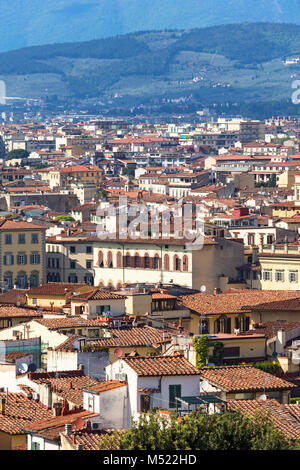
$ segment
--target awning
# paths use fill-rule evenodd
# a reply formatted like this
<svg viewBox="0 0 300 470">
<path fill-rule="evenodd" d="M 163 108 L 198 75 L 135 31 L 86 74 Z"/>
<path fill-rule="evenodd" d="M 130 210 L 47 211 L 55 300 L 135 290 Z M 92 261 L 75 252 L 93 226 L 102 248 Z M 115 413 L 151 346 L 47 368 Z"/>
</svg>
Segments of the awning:
<svg viewBox="0 0 300 470">
<path fill-rule="evenodd" d="M 213 395 L 207 395 L 199 397 L 201 396 L 196 397 L 192 396 L 184 397 L 176 397 L 176 401 L 178 401 L 182 403 L 187 405 L 198 404 L 207 404 L 205 405 L 212 403 L 216 404 L 225 403 L 225 401 Z"/>
</svg>

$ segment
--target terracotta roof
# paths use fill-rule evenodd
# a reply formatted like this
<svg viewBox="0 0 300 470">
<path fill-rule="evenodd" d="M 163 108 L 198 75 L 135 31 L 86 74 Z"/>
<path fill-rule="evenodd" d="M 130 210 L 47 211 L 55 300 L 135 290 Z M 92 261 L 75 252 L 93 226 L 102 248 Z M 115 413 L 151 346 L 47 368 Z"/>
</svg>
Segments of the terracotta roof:
<svg viewBox="0 0 300 470">
<path fill-rule="evenodd" d="M 0 304 L 16 304 L 18 301 L 22 304 L 26 304 L 26 298 L 25 294 L 27 291 L 27 289 L 12 289 L 8 291 L 0 294 Z"/>
<path fill-rule="evenodd" d="M 292 322 L 281 320 L 277 320 L 275 321 L 271 321 L 265 322 L 259 325 L 259 326 L 252 330 L 250 330 L 244 333 L 246 335 L 252 335 L 263 334 L 268 338 L 272 338 L 276 336 L 278 331 L 282 330 L 287 331 L 289 331 L 298 327 L 300 327 L 300 321 L 298 322 Z"/>
<path fill-rule="evenodd" d="M 70 350 L 73 348 L 74 344 L 74 342 L 78 340 L 80 337 L 80 335 L 76 335 L 78 334 L 74 335 L 73 335 L 66 340 L 57 347 L 54 349 L 57 351 L 65 351 Z"/>
<path fill-rule="evenodd" d="M 181 304 L 199 314 L 220 314 L 245 312 L 245 310 L 251 311 L 255 305 L 259 305 L 261 309 L 263 303 L 269 303 L 275 299 L 280 300 L 294 299 L 299 297 L 299 292 L 295 291 L 268 291 L 250 290 L 247 289 L 243 290 L 231 290 L 224 293 L 215 295 L 199 293 L 183 296 L 179 299 Z"/>
<path fill-rule="evenodd" d="M 76 421 L 81 422 L 82 419 L 87 420 L 97 415 L 88 411 L 78 411 L 78 412 L 62 416 L 58 416 L 54 417 L 28 424 L 26 427 L 26 431 L 30 431 L 32 433 L 38 434 L 43 437 L 53 440 L 59 440 L 60 433 L 64 432 L 66 424 L 72 424 L 72 428 L 76 429 Z"/>
<path fill-rule="evenodd" d="M 291 299 L 279 300 L 262 304 L 259 304 L 252 307 L 252 310 L 268 310 L 272 311 L 293 310 L 300 310 L 300 291 L 298 294 L 299 297 Z"/>
<path fill-rule="evenodd" d="M 199 370 L 190 363 L 183 355 L 175 354 L 176 355 L 169 356 L 129 357 L 129 356 L 123 360 L 136 372 L 138 376 L 162 376 L 185 375 L 199 375 Z"/>
<path fill-rule="evenodd" d="M 29 295 L 41 294 L 60 295 L 64 295 L 67 293 L 72 292 L 77 290 L 81 287 L 86 286 L 86 284 L 82 283 L 60 283 L 50 282 L 46 284 L 45 284 L 29 289 L 28 292 Z"/>
<path fill-rule="evenodd" d="M 274 390 L 289 390 L 293 388 L 293 384 L 280 378 L 248 365 L 233 365 L 235 366 L 206 367 L 198 369 L 201 375 L 201 379 L 206 380 L 215 386 L 229 393 L 236 392 Z"/>
<path fill-rule="evenodd" d="M 149 346 L 158 345 L 166 341 L 170 340 L 170 336 L 166 333 L 161 330 L 146 325 L 144 326 L 132 327 L 112 328 L 108 330 L 111 335 L 111 338 L 101 338 L 96 340 L 91 343 L 101 346 L 114 347 L 121 346 L 119 347 L 140 346 Z"/>
<path fill-rule="evenodd" d="M 63 328 L 69 328 L 92 327 L 100 327 L 100 323 L 96 320 L 89 320 L 77 317 L 68 317 L 66 318 L 53 318 L 49 319 L 49 318 L 36 319 L 36 321 L 47 328 L 51 330 L 55 330 Z"/>
<path fill-rule="evenodd" d="M 5 305 L 7 306 L 0 306 L 0 318 L 8 318 L 12 317 L 17 318 L 38 319 L 43 317 L 42 312 L 34 309 L 17 307 L 15 306 L 11 306 Z"/>
<path fill-rule="evenodd" d="M 228 410 L 238 410 L 242 413 L 254 419 L 258 414 L 268 419 L 276 426 L 278 430 L 284 434 L 286 438 L 294 440 L 300 437 L 300 405 L 283 405 L 272 399 L 267 399 L 266 401 L 260 400 L 230 400 L 227 404 Z"/>
<path fill-rule="evenodd" d="M 71 300 L 79 300 L 77 301 L 86 300 L 84 301 L 93 300 L 121 300 L 126 298 L 126 297 L 116 293 L 112 292 L 103 291 L 99 289 L 95 289 L 89 292 L 83 293 L 71 296 Z"/>
<path fill-rule="evenodd" d="M 122 382 L 115 380 L 111 380 L 109 381 L 104 382 L 94 385 L 90 386 L 87 390 L 89 392 L 96 392 L 96 393 L 108 391 L 125 386 L 127 386 L 128 385 L 124 382 Z"/>
<path fill-rule="evenodd" d="M 99 384 L 99 381 L 88 376 L 82 375 L 80 376 L 66 377 L 62 377 L 58 378 L 52 377 L 46 378 L 48 377 L 36 378 L 32 379 L 33 382 L 41 384 L 44 383 L 50 383 L 52 387 L 52 392 L 71 403 L 77 405 L 75 406 L 83 407 L 83 389 L 87 389 L 93 385 Z"/>
<path fill-rule="evenodd" d="M 21 394 L 7 393 L 0 393 L 0 399 L 6 399 L 5 410 L 5 414 L 4 416 L 0 414 L 0 430 L 11 435 L 20 434 L 25 434 L 24 427 L 33 422 L 43 419 L 48 419 L 52 417 L 52 412 L 48 410 L 41 404 L 28 399 Z"/>
<path fill-rule="evenodd" d="M 102 442 L 106 442 L 106 439 L 111 437 L 114 438 L 115 431 L 120 438 L 121 433 L 125 433 L 125 430 L 109 430 L 93 431 L 84 430 L 75 432 L 70 436 L 69 436 L 64 433 L 64 437 L 75 450 L 77 445 L 82 445 L 82 451 L 99 451 L 99 446 Z M 118 448 L 118 442 L 117 445 Z"/>
<path fill-rule="evenodd" d="M 0 230 L 38 230 L 36 229 L 42 230 L 46 230 L 46 227 L 39 225 L 23 221 L 19 221 L 3 220 L 0 224 Z"/>
</svg>

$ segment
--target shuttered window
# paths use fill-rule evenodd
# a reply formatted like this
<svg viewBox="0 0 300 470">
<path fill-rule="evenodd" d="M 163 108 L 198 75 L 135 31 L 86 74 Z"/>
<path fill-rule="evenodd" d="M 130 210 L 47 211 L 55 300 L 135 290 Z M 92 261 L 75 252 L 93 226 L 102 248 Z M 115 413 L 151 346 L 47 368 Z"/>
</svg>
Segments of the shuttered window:
<svg viewBox="0 0 300 470">
<path fill-rule="evenodd" d="M 181 385 L 169 385 L 169 408 L 176 408 L 176 402 L 175 398 L 180 398 L 181 396 Z"/>
</svg>

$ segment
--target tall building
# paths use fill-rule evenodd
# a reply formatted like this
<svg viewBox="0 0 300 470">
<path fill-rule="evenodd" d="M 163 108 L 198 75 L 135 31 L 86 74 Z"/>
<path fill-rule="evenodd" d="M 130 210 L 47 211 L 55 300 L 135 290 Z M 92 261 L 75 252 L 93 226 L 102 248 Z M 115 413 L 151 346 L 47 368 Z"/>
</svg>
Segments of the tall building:
<svg viewBox="0 0 300 470">
<path fill-rule="evenodd" d="M 0 287 L 10 289 L 14 286 L 21 288 L 34 287 L 45 281 L 45 264 L 44 260 L 45 250 L 45 227 L 36 224 L 23 221 L 18 221 L 4 220 L 0 222 Z"/>
</svg>

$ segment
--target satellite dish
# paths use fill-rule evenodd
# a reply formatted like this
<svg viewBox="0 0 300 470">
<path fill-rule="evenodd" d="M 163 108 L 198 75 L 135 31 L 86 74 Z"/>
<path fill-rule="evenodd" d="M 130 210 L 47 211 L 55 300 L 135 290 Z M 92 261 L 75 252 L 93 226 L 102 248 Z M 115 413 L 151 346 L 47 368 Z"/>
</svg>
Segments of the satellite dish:
<svg viewBox="0 0 300 470">
<path fill-rule="evenodd" d="M 38 369 L 37 368 L 36 364 L 32 363 L 30 365 L 29 363 L 28 370 L 30 372 L 34 372 Z"/>
<path fill-rule="evenodd" d="M 202 285 L 200 289 L 201 292 L 204 293 L 205 293 L 207 289 L 205 285 Z"/>
<path fill-rule="evenodd" d="M 263 394 L 259 397 L 259 401 L 260 400 L 266 401 L 267 400 L 267 396 L 265 393 Z"/>
<path fill-rule="evenodd" d="M 27 222 L 30 223 L 34 220 L 30 217 L 31 218 L 26 219 Z"/>
<path fill-rule="evenodd" d="M 123 354 L 123 350 L 120 348 L 116 348 L 114 352 L 115 357 L 117 358 L 121 358 Z"/>
<path fill-rule="evenodd" d="M 25 374 L 28 370 L 28 365 L 25 363 L 21 363 L 23 364 L 19 365 L 18 370 L 20 374 Z"/>
</svg>

